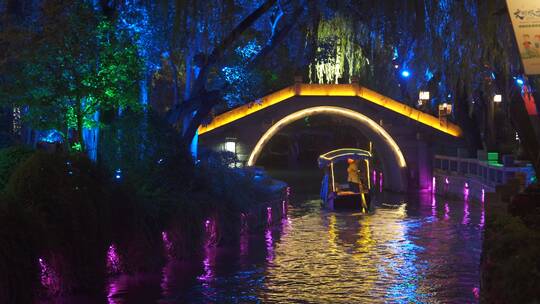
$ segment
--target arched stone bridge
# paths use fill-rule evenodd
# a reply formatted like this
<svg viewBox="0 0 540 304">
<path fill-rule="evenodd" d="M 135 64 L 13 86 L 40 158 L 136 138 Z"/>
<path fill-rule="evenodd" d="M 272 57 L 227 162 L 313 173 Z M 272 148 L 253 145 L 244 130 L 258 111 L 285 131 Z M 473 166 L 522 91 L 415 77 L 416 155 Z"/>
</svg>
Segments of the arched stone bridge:
<svg viewBox="0 0 540 304">
<path fill-rule="evenodd" d="M 315 115 L 334 115 L 348 118 L 354 127 L 372 142 L 383 167 L 385 188 L 401 192 L 417 189 L 430 189 L 431 183 L 433 146 L 437 145 L 460 146 L 462 131 L 458 126 L 441 120 L 437 117 L 417 110 L 357 84 L 333 84 L 327 85 L 298 83 L 260 99 L 217 116 L 210 123 L 199 128 L 199 145 L 213 150 L 227 150 L 226 143 L 235 142 L 234 148 L 239 159 L 248 166 L 254 166 L 264 147 L 277 132 L 289 124 L 305 117 Z"/>
</svg>

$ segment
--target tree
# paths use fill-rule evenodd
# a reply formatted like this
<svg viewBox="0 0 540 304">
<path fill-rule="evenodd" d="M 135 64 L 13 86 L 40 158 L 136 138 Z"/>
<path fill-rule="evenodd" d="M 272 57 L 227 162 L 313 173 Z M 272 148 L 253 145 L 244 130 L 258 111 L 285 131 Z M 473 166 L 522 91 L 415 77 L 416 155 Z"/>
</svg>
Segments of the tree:
<svg viewBox="0 0 540 304">
<path fill-rule="evenodd" d="M 506 102 L 492 115 L 487 115 L 493 108 L 492 97 L 495 92 L 502 94 L 505 100 L 511 101 L 516 91 L 514 78 L 520 75 L 519 57 L 515 48 L 504 1 L 451 0 L 441 1 L 320 0 L 316 1 L 294 0 L 161 0 L 157 1 L 123 0 L 107 1 L 93 0 L 94 6 L 104 17 L 90 9 L 71 20 L 64 14 L 52 15 L 61 22 L 54 21 L 50 14 L 42 14 L 38 26 L 17 28 L 19 39 L 4 39 L 0 43 L 9 45 L 12 59 L 6 60 L 0 49 L 0 67 L 11 65 L 11 72 L 2 68 L 1 81 L 17 85 L 33 85 L 31 94 L 48 96 L 49 91 L 70 91 L 74 80 L 73 66 L 86 71 L 76 71 L 79 75 L 100 70 L 106 56 L 140 59 L 143 63 L 144 76 L 140 82 L 141 103 L 146 104 L 146 88 L 155 89 L 148 94 L 151 105 L 157 95 L 162 96 L 160 112 L 170 111 L 168 119 L 189 142 L 198 128 L 215 113 L 243 103 L 290 83 L 296 74 L 312 82 L 348 82 L 355 78 L 364 85 L 410 105 L 416 105 L 419 90 L 429 90 L 431 94 L 430 109 L 435 114 L 439 103 L 452 103 L 455 110 L 452 119 L 465 129 L 471 150 L 483 148 L 507 151 L 516 145 L 513 126 Z M 98 87 L 82 86 L 85 91 L 64 93 L 60 103 L 71 103 L 63 108 L 43 106 L 45 98 L 25 97 L 31 92 L 20 88 L 23 93 L 6 95 L 10 103 L 29 105 L 21 100 L 41 100 L 29 109 L 30 114 L 40 112 L 34 124 L 59 120 L 58 124 L 65 134 L 66 121 L 72 121 L 72 130 L 77 130 L 77 100 L 82 100 L 81 109 L 88 103 L 99 102 L 99 110 L 119 108 L 118 94 L 112 97 L 94 91 L 106 92 L 110 83 L 93 79 L 93 83 L 99 83 Z M 78 52 L 76 43 L 70 43 L 68 52 L 63 49 L 64 37 L 75 36 L 86 43 Z M 59 5 L 60 1 L 48 0 L 45 7 L 59 6 L 69 11 L 80 4 Z M 117 45 L 132 43 L 139 47 L 127 57 L 123 49 Z M 90 115 L 95 110 L 89 109 L 83 119 L 83 127 L 95 124 Z M 24 55 L 39 53 L 46 57 L 14 60 Z M 139 75 L 121 81 L 129 88 Z M 32 81 L 22 72 L 21 66 L 27 71 L 34 69 Z M 107 48 L 99 37 L 113 37 Z M 37 42 L 40 50 L 28 50 L 27 46 Z M 400 73 L 406 68 L 412 75 L 405 79 Z M 111 100 L 112 107 L 100 103 L 107 99 Z M 53 69 L 60 64 L 65 65 L 60 72 Z M 13 37 L 12 31 L 4 31 L 4 36 Z M 40 75 L 53 75 L 54 82 Z M 110 25 L 99 30 L 102 23 Z"/>
<path fill-rule="evenodd" d="M 195 136 L 197 128 L 210 113 L 214 106 L 224 102 L 221 96 L 224 88 L 211 89 L 210 82 L 212 73 L 222 66 L 225 57 L 231 53 L 231 48 L 240 41 L 243 35 L 260 20 L 260 18 L 272 9 L 278 1 L 276 0 L 267 0 L 258 6 L 227 33 L 207 52 L 199 52 L 194 57 L 194 63 L 196 67 L 195 79 L 191 85 L 185 89 L 189 90 L 189 94 L 185 94 L 186 98 L 182 104 L 172 111 L 172 122 L 179 125 L 179 121 L 184 120 L 182 131 L 185 139 L 190 140 Z M 251 61 L 260 62 L 258 55 L 265 56 L 269 54 L 282 40 L 277 37 L 284 36 L 284 32 L 288 32 L 292 28 L 291 24 L 278 30 L 278 23 L 285 18 L 281 17 L 274 17 L 269 28 L 271 34 L 266 47 L 262 49 Z M 288 22 L 294 24 L 303 10 L 303 3 L 297 3 L 297 7 L 292 14 L 288 14 L 290 19 Z"/>
<path fill-rule="evenodd" d="M 99 127 L 100 122 L 94 115 L 99 111 L 105 111 L 130 108 L 134 110 L 141 109 L 138 100 L 138 82 L 141 76 L 141 62 L 137 54 L 137 49 L 126 32 L 119 30 L 108 20 L 83 1 L 66 2 L 57 0 L 45 1 L 39 20 L 30 26 L 11 29 L 3 32 L 0 43 L 7 44 L 8 56 L 6 62 L 0 66 L 5 82 L 0 88 L 0 101 L 9 105 L 17 105 L 28 108 L 24 119 L 34 128 L 43 130 L 54 129 L 62 133 L 66 143 L 71 142 L 70 149 L 84 151 L 86 147 L 83 137 L 83 128 Z"/>
</svg>

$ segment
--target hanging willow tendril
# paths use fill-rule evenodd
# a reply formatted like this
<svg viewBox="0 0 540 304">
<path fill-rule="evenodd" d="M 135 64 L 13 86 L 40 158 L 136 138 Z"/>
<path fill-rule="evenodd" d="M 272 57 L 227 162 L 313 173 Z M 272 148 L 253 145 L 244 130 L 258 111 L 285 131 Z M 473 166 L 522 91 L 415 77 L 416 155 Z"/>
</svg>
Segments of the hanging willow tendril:
<svg viewBox="0 0 540 304">
<path fill-rule="evenodd" d="M 332 19 L 320 21 L 317 37 L 318 45 L 315 62 L 310 64 L 309 75 L 310 82 L 322 84 L 335 83 L 339 83 L 340 79 L 346 82 L 350 82 L 354 76 L 360 74 L 363 69 L 368 65 L 368 61 L 364 55 L 362 48 L 358 42 L 357 31 L 355 31 L 352 21 L 338 15 Z M 316 72 L 315 76 L 311 71 L 313 67 Z"/>
</svg>

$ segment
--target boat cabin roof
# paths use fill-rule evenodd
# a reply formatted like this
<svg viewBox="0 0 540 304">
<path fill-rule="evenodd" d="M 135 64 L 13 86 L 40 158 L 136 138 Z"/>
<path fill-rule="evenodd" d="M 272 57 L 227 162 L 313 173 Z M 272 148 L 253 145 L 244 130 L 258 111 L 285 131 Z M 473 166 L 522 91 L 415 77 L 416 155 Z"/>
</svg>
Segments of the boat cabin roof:
<svg viewBox="0 0 540 304">
<path fill-rule="evenodd" d="M 372 156 L 370 152 L 365 150 L 353 148 L 346 148 L 342 149 L 339 149 L 331 151 L 319 156 L 318 161 L 319 167 L 322 168 L 336 162 L 343 161 L 349 159 L 349 158 L 357 160 L 362 159 L 370 159 Z"/>
</svg>

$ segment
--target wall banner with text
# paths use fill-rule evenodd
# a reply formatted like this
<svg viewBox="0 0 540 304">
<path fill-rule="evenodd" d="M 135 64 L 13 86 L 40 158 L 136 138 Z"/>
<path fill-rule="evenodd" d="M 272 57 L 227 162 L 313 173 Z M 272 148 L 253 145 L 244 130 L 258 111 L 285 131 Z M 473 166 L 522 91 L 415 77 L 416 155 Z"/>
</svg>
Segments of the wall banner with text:
<svg viewBox="0 0 540 304">
<path fill-rule="evenodd" d="M 540 0 L 507 0 L 509 12 L 520 53 L 524 68 L 525 74 L 530 75 L 535 75 L 540 74 Z"/>
</svg>

